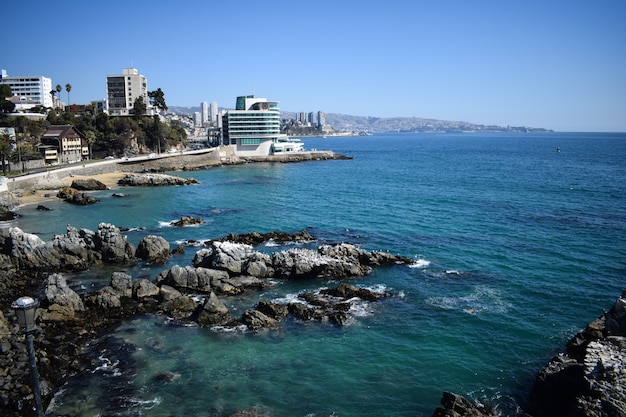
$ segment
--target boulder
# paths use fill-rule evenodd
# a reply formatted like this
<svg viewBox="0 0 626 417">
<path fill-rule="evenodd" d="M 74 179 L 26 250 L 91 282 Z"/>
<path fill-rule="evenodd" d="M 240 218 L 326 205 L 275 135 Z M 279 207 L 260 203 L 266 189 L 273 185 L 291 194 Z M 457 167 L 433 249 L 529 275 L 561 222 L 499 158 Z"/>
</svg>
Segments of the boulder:
<svg viewBox="0 0 626 417">
<path fill-rule="evenodd" d="M 126 237 L 121 235 L 120 230 L 113 225 L 105 223 L 100 223 L 94 238 L 95 246 L 96 250 L 101 251 L 103 261 L 111 263 L 127 263 L 134 259 L 135 255 L 135 250 L 134 246 L 126 241 Z"/>
<path fill-rule="evenodd" d="M 93 190 L 106 190 L 109 188 L 105 184 L 93 178 L 87 179 L 79 179 L 73 180 L 71 184 L 71 188 L 78 190 L 86 191 Z"/>
<path fill-rule="evenodd" d="M 132 276 L 122 272 L 114 272 L 112 275 L 110 285 L 121 297 L 132 297 Z"/>
<path fill-rule="evenodd" d="M 100 289 L 94 295 L 90 295 L 90 299 L 93 305 L 96 307 L 107 309 L 110 308 L 121 307 L 121 302 L 120 295 L 115 289 L 110 286 L 105 287 Z"/>
<path fill-rule="evenodd" d="M 198 317 L 198 323 L 201 325 L 220 325 L 229 323 L 233 319 L 224 303 L 220 300 L 214 292 L 211 292 L 203 305 Z"/>
<path fill-rule="evenodd" d="M 189 318 L 194 312 L 198 306 L 196 302 L 190 297 L 185 295 L 181 295 L 177 297 L 164 302 L 162 306 L 163 311 L 169 316 L 175 319 L 179 320 Z"/>
<path fill-rule="evenodd" d="M 132 173 L 126 175 L 118 181 L 118 185 L 131 186 L 155 186 L 178 185 L 186 185 L 199 183 L 198 181 L 192 178 L 183 178 L 164 174 L 150 173 L 146 173 L 140 174 Z"/>
<path fill-rule="evenodd" d="M 337 258 L 307 249 L 292 249 L 292 250 L 274 253 L 272 257 L 272 264 L 275 271 L 275 277 L 280 278 L 308 279 L 326 277 L 342 278 L 359 276 L 371 273 L 371 268 L 366 266 L 359 265 L 358 260 L 351 257 L 345 258 Z"/>
<path fill-rule="evenodd" d="M 165 263 L 171 254 L 169 243 L 162 237 L 153 235 L 149 235 L 141 239 L 136 250 L 136 256 L 150 264 L 161 264 Z"/>
<path fill-rule="evenodd" d="M 142 279 L 136 280 L 133 285 L 133 297 L 138 300 L 141 300 L 145 298 L 149 298 L 158 296 L 160 292 L 159 287 L 147 279 L 143 278 Z"/>
<path fill-rule="evenodd" d="M 566 352 L 555 356 L 538 374 L 525 411 L 536 417 L 570 415 L 596 417 L 611 416 L 626 416 L 626 402 L 623 397 L 626 389 L 626 337 L 626 289 L 610 310 L 589 324 L 568 342 Z"/>
<path fill-rule="evenodd" d="M 270 301 L 262 300 L 257 304 L 256 309 L 268 316 L 276 320 L 280 320 L 285 318 L 288 314 L 288 309 L 286 305 L 275 303 Z"/>
<path fill-rule="evenodd" d="M 193 261 L 193 265 L 197 267 L 206 267 L 226 271 L 231 275 L 240 275 L 246 272 L 247 266 L 251 263 L 270 262 L 269 256 L 254 251 L 252 246 L 243 244 L 238 244 L 226 241 L 226 242 L 213 241 L 208 248 L 199 250 L 195 255 Z M 262 268 L 256 263 L 251 269 L 261 270 Z"/>
<path fill-rule="evenodd" d="M 60 306 L 67 307 L 74 311 L 82 311 L 85 309 L 82 301 L 79 295 L 68 286 L 64 277 L 60 274 L 52 274 L 47 279 L 45 290 L 45 295 L 48 302 L 51 306 L 55 304 Z"/>
<path fill-rule="evenodd" d="M 228 274 L 224 271 L 220 271 L 201 267 L 195 268 L 191 266 L 182 267 L 177 264 L 170 269 L 161 273 L 157 280 L 159 284 L 166 284 L 174 287 L 178 289 L 182 289 L 207 293 L 211 291 L 213 281 L 228 278 Z"/>
<path fill-rule="evenodd" d="M 162 301 L 169 301 L 177 298 L 181 296 L 182 294 L 181 292 L 172 287 L 164 284 L 159 287 L 160 288 L 159 295 L 159 299 Z"/>
<path fill-rule="evenodd" d="M 471 402 L 459 395 L 448 392 L 444 392 L 441 400 L 442 408 L 437 408 L 433 414 L 433 417 L 493 417 L 501 414 L 495 412 L 495 410 L 487 409 L 484 405 Z"/>
<path fill-rule="evenodd" d="M 197 225 L 205 223 L 203 219 L 202 219 L 189 216 L 182 216 L 180 220 L 176 221 L 172 221 L 170 224 L 173 226 L 181 227 Z"/>
<path fill-rule="evenodd" d="M 242 314 L 241 322 L 246 325 L 249 329 L 254 330 L 259 330 L 265 328 L 274 327 L 277 325 L 277 321 L 265 314 L 258 310 L 254 309 L 248 309 Z"/>
</svg>

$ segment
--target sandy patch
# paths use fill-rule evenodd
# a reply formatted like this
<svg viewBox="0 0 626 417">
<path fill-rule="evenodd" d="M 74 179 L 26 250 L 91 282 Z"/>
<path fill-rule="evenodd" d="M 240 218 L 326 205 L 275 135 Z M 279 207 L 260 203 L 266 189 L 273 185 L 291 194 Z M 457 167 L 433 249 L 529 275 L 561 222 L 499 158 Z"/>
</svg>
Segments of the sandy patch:
<svg viewBox="0 0 626 417">
<path fill-rule="evenodd" d="M 80 179 L 87 179 L 91 178 L 99 181 L 111 188 L 117 186 L 118 180 L 125 176 L 128 173 L 120 172 L 112 172 L 114 173 L 109 173 L 94 175 L 75 175 L 47 183 L 43 181 L 35 187 L 37 188 L 29 192 L 24 192 L 22 195 L 14 197 L 22 203 L 19 205 L 40 204 L 46 201 L 57 199 L 56 195 L 58 191 L 58 189 L 64 186 L 70 186 L 73 180 Z"/>
</svg>

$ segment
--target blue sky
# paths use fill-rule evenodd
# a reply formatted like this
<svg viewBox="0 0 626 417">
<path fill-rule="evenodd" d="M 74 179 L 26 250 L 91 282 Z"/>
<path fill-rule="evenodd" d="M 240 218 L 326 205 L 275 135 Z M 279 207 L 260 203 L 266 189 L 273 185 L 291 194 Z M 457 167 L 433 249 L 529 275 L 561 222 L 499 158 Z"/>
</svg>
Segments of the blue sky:
<svg viewBox="0 0 626 417">
<path fill-rule="evenodd" d="M 123 67 L 136 67 L 148 80 L 148 90 L 163 89 L 168 106 L 198 106 L 201 101 L 216 101 L 220 107 L 234 108 L 236 96 L 250 94 L 278 101 L 284 111 L 318 111 L 377 117 L 411 116 L 487 124 L 543 127 L 563 131 L 626 131 L 626 2 L 622 0 L 579 1 L 575 0 L 510 1 L 454 0 L 428 1 L 415 0 L 359 1 L 195 1 L 181 0 L 162 3 L 142 0 L 94 2 L 68 0 L 33 2 L 12 0 L 2 5 L 5 37 L 0 52 L 0 67 L 12 75 L 42 75 L 52 78 L 53 85 L 71 83 L 71 103 L 85 103 L 106 97 L 106 76 L 121 73 Z M 63 89 L 62 100 L 68 101 Z"/>
</svg>

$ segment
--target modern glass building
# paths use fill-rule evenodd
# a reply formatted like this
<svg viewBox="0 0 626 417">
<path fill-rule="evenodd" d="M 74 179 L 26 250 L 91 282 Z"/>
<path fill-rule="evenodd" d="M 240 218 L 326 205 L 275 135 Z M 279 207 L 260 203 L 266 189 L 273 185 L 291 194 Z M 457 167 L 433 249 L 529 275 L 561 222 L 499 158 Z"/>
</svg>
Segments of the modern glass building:
<svg viewBox="0 0 626 417">
<path fill-rule="evenodd" d="M 287 136 L 280 133 L 280 111 L 277 102 L 271 102 L 264 98 L 254 98 L 254 96 L 239 96 L 237 100 L 236 110 L 227 110 L 223 116 L 223 146 L 234 146 L 236 155 L 241 156 L 264 156 L 272 154 L 274 144 L 286 140 Z"/>
</svg>

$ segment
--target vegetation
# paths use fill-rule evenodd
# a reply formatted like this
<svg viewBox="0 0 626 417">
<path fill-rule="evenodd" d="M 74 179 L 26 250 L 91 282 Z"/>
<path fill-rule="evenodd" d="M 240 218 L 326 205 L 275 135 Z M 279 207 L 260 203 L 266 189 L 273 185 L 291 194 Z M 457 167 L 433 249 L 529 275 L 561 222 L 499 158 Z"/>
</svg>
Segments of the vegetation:
<svg viewBox="0 0 626 417">
<path fill-rule="evenodd" d="M 156 152 L 180 145 L 187 146 L 187 136 L 183 127 L 176 121 L 169 123 L 161 122 L 158 116 L 146 116 L 146 104 L 141 98 L 134 102 L 133 117 L 111 117 L 107 114 L 98 110 L 97 103 L 93 102 L 85 106 L 68 106 L 65 111 L 40 107 L 31 109 L 31 112 L 48 113 L 47 119 L 40 121 L 34 121 L 21 116 L 8 118 L 6 114 L 14 109 L 4 111 L 3 103 L 0 102 L 0 126 L 15 127 L 18 145 L 12 145 L 7 138 L 0 138 L 0 155 L 14 161 L 41 158 L 36 148 L 47 128 L 52 125 L 71 125 L 85 136 L 89 146 L 91 156 L 102 157 L 109 155 L 116 155 L 120 156 L 132 154 Z M 159 89 L 148 94 L 152 105 L 163 110 L 167 109 L 162 91 Z M 0 90 L 0 96 L 10 96 L 10 87 L 8 93 L 4 89 Z M 60 93 L 62 87 L 58 85 L 50 93 Z M 67 83 L 68 102 L 71 85 Z M 9 87 L 1 84 L 0 88 Z"/>
</svg>

